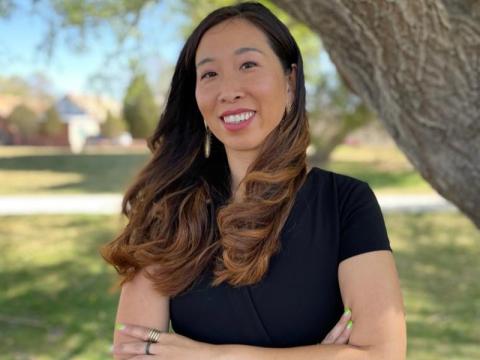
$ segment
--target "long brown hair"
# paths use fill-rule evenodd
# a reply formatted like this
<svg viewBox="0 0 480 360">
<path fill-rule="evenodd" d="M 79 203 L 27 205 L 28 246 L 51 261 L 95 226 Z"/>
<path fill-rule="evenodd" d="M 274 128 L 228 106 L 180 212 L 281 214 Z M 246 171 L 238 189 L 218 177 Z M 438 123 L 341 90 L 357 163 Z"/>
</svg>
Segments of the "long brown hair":
<svg viewBox="0 0 480 360">
<path fill-rule="evenodd" d="M 128 223 L 115 239 L 102 247 L 101 253 L 105 260 L 115 267 L 120 276 L 120 285 L 132 279 L 136 273 L 147 266 L 153 270 L 146 273 L 158 291 L 167 296 L 174 296 L 187 289 L 202 272 L 209 269 L 213 272 L 213 287 L 223 282 L 238 286 L 257 283 L 266 274 L 271 256 L 280 250 L 280 233 L 293 205 L 297 191 L 306 179 L 306 150 L 310 140 L 306 110 L 303 62 L 298 46 L 286 26 L 267 8 L 255 1 L 217 9 L 208 15 L 195 29 L 186 42 L 179 56 L 172 79 L 167 101 L 154 133 L 146 140 L 152 156 L 125 193 L 122 204 L 122 212 L 128 219 Z M 290 111 L 285 113 L 280 123 L 265 139 L 261 146 L 258 157 L 249 167 L 239 186 L 243 189 L 241 201 L 234 200 L 230 189 L 231 177 L 224 146 L 212 133 L 211 157 L 206 158 L 203 151 L 205 132 L 203 120 L 195 99 L 195 53 L 203 34 L 214 25 L 231 18 L 241 18 L 249 21 L 265 33 L 271 47 L 281 62 L 286 74 L 291 70 L 291 64 L 297 64 L 295 95 Z"/>
</svg>

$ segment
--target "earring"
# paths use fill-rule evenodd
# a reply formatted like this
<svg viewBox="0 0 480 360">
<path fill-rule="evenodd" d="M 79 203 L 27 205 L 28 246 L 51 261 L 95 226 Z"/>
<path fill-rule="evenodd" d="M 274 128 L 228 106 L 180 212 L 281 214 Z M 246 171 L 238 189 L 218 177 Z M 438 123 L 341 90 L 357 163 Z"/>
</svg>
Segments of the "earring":
<svg viewBox="0 0 480 360">
<path fill-rule="evenodd" d="M 204 153 L 206 158 L 209 158 L 210 153 L 211 141 L 211 133 L 205 121 L 204 120 L 204 124 L 206 129 L 206 135 L 204 147 Z"/>
<path fill-rule="evenodd" d="M 286 108 L 286 112 L 289 113 L 291 111 L 292 103 L 289 98 L 287 101 Z M 290 93 L 290 87 L 289 87 L 287 92 Z"/>
<path fill-rule="evenodd" d="M 290 113 L 292 107 L 292 103 L 289 101 L 287 101 L 286 108 L 285 107 L 285 112 L 286 114 Z"/>
</svg>

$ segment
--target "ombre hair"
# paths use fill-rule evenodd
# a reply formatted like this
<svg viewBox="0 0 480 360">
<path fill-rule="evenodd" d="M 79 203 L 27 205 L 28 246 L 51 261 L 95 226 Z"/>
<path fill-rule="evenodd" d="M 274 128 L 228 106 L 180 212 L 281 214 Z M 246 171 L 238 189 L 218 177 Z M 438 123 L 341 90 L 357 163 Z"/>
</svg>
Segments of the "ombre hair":
<svg viewBox="0 0 480 360">
<path fill-rule="evenodd" d="M 297 44 L 286 26 L 267 8 L 257 2 L 248 2 L 217 9 L 204 18 L 189 37 L 180 53 L 172 79 L 166 104 L 153 134 L 146 140 L 152 157 L 139 173 L 123 197 L 122 212 L 129 221 L 117 237 L 100 249 L 105 260 L 114 266 L 120 276 L 120 286 L 130 280 L 141 270 L 148 267 L 146 276 L 153 281 L 154 288 L 166 296 L 174 296 L 188 289 L 203 272 L 209 270 L 213 273 L 212 287 L 224 282 L 236 286 L 255 284 L 265 276 L 271 258 L 281 247 L 280 234 L 293 205 L 297 192 L 305 180 L 307 172 L 306 151 L 310 138 L 306 108 L 303 60 Z M 270 46 L 282 64 L 285 74 L 292 70 L 290 64 L 297 64 L 295 95 L 291 108 L 261 144 L 258 156 L 249 167 L 239 186 L 243 188 L 241 200 L 236 200 L 231 190 L 231 177 L 224 145 L 212 134 L 211 154 L 207 159 L 204 154 L 205 129 L 202 116 L 196 102 L 195 93 L 196 80 L 195 55 L 202 36 L 210 28 L 226 20 L 234 18 L 247 20 L 266 34 Z"/>
</svg>

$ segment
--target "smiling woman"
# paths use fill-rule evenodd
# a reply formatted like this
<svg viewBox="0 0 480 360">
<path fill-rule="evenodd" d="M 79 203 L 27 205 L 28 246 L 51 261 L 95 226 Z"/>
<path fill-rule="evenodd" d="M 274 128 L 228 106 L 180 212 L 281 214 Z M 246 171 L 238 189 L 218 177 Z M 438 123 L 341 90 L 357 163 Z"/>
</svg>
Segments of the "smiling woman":
<svg viewBox="0 0 480 360">
<path fill-rule="evenodd" d="M 114 355 L 119 358 L 191 359 L 301 359 L 305 358 L 368 359 L 404 359 L 406 350 L 405 320 L 401 293 L 393 257 L 381 210 L 369 185 L 355 178 L 314 167 L 307 171 L 306 154 L 309 138 L 302 56 L 288 29 L 263 5 L 249 2 L 218 9 L 207 16 L 188 38 L 176 65 L 166 106 L 154 133 L 147 141 L 153 156 L 124 196 L 122 210 L 129 220 L 122 232 L 102 249 L 102 256 L 115 267 L 121 276 L 121 292 L 117 312 L 118 327 L 114 334 Z M 170 320 L 175 333 L 167 334 Z"/>
<path fill-rule="evenodd" d="M 289 64 L 287 75 L 281 62 L 269 44 L 269 40 L 264 32 L 250 22 L 241 18 L 232 18 L 212 27 L 204 34 L 197 48 L 196 59 L 201 59 L 196 66 L 197 74 L 195 95 L 198 106 L 207 125 L 215 136 L 223 143 L 230 163 L 236 159 L 242 159 L 243 168 L 254 160 L 262 142 L 280 122 L 287 106 L 289 108 L 294 96 L 296 64 Z"/>
</svg>

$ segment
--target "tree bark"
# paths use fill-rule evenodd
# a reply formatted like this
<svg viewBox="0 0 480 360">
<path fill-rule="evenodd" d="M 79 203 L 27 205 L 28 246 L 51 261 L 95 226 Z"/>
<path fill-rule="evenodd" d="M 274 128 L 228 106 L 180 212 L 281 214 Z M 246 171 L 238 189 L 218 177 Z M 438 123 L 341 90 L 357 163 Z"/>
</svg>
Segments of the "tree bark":
<svg viewBox="0 0 480 360">
<path fill-rule="evenodd" d="M 292 16 L 308 25 L 321 36 L 324 45 L 334 63 L 351 88 L 375 111 L 396 143 L 419 172 L 440 194 L 453 203 L 480 229 L 480 0 L 273 0 Z"/>
</svg>

